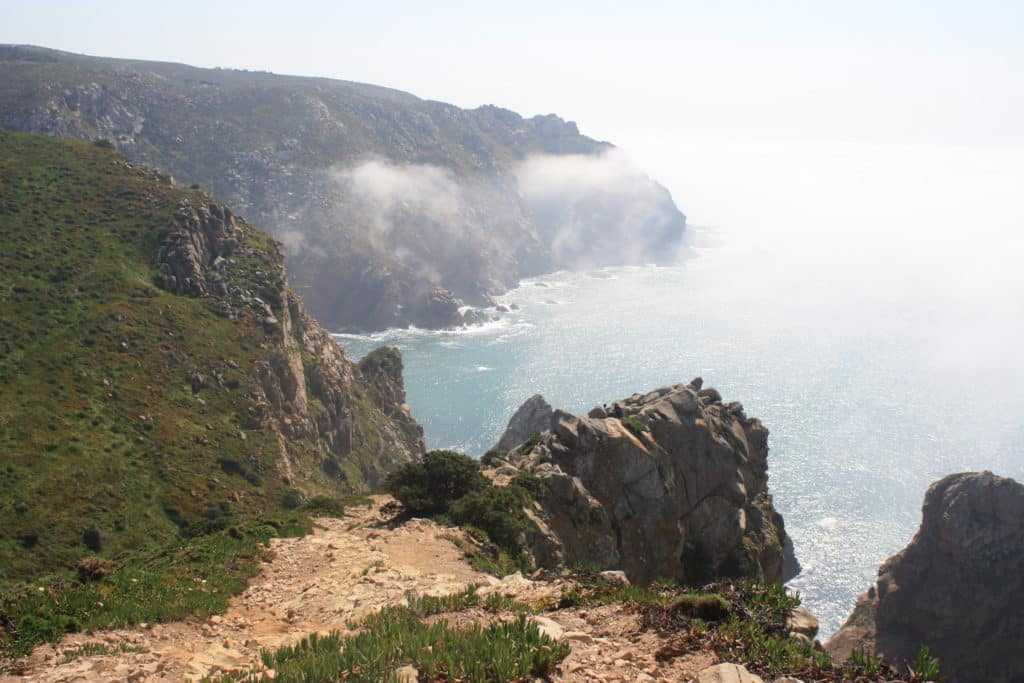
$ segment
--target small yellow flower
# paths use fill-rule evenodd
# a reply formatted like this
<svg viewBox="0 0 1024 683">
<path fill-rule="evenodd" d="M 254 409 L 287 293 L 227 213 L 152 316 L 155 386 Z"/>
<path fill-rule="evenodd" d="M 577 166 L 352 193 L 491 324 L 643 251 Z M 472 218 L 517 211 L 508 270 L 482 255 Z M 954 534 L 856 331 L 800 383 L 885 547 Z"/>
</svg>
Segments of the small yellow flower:
<svg viewBox="0 0 1024 683">
<path fill-rule="evenodd" d="M 40 586 L 39 588 L 38 586 L 38 591 L 41 592 L 45 592 L 45 587 Z"/>
<path fill-rule="evenodd" d="M 133 577 L 132 579 L 131 577 L 131 582 L 133 583 L 137 583 L 138 581 L 138 579 Z"/>
</svg>

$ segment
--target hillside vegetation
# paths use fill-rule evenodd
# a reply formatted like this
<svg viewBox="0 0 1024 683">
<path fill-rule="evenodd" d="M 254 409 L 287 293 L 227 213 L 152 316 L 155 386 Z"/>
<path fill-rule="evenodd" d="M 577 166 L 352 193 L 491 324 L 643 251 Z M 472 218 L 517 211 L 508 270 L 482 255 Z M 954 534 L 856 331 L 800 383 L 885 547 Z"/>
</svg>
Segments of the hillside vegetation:
<svg viewBox="0 0 1024 683">
<path fill-rule="evenodd" d="M 375 485 L 385 471 L 422 453 L 422 433 L 405 409 L 400 359 L 394 349 L 376 352 L 376 363 L 353 366 L 286 288 L 279 244 L 238 219 L 199 189 L 176 188 L 166 176 L 132 165 L 106 145 L 0 132 L 0 343 L 0 589 L 11 589 L 22 580 L 71 575 L 77 562 L 88 555 L 122 562 L 188 538 L 221 530 L 245 518 L 296 509 L 317 494 L 333 496 Z M 156 255 L 169 243 L 189 246 L 194 284 L 206 276 L 210 292 L 173 293 L 175 279 Z M 210 252 L 214 224 L 230 235 L 215 258 Z"/>
</svg>

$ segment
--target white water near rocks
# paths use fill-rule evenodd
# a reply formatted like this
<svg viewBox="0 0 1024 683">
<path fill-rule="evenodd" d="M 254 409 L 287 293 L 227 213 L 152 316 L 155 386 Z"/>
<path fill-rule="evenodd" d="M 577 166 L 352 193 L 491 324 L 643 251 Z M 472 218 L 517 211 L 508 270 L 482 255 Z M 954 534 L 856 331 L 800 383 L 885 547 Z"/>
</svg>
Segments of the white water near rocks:
<svg viewBox="0 0 1024 683">
<path fill-rule="evenodd" d="M 1009 197 L 1019 170 L 1015 161 L 1011 173 L 989 174 L 981 179 L 991 189 L 987 216 L 1002 215 L 1003 223 L 963 223 L 973 199 L 986 200 L 979 180 L 977 195 L 950 203 L 956 178 L 921 195 L 922 212 L 933 199 L 947 202 L 914 220 L 908 208 L 888 225 L 870 224 L 843 204 L 826 209 L 850 217 L 848 229 L 825 232 L 803 226 L 759 225 L 759 230 L 695 231 L 695 257 L 674 268 L 617 268 L 577 274 L 564 273 L 530 280 L 503 298 L 522 307 L 483 327 L 453 332 L 404 330 L 338 340 L 354 359 L 380 343 L 397 344 L 404 354 L 409 402 L 431 448 L 452 448 L 478 455 L 495 443 L 515 409 L 533 393 L 542 393 L 553 405 L 579 413 L 602 403 L 699 375 L 728 400 L 738 400 L 770 429 L 770 487 L 793 540 L 804 571 L 791 585 L 822 622 L 823 637 L 834 631 L 849 612 L 857 595 L 873 583 L 879 563 L 906 544 L 918 527 L 924 490 L 933 481 L 950 472 L 985 469 L 1024 480 L 1024 367 L 1019 354 L 1024 345 L 1024 277 L 1018 267 L 1022 230 L 1018 207 L 999 215 L 992 200 Z M 898 183 L 872 158 L 869 188 L 859 187 L 857 206 L 879 185 Z M 961 222 L 955 233 L 934 227 L 943 211 Z M 771 214 L 773 206 L 766 204 L 746 218 Z"/>
</svg>

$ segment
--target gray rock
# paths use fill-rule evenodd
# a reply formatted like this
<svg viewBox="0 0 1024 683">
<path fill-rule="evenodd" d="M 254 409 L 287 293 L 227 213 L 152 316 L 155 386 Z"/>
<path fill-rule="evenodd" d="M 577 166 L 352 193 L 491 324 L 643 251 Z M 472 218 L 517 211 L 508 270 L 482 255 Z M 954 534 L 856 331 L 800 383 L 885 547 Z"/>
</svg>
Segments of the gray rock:
<svg viewBox="0 0 1024 683">
<path fill-rule="evenodd" d="M 705 669 L 699 672 L 696 679 L 696 683 L 763 683 L 763 679 L 749 672 L 743 666 L 730 663 L 723 663 Z"/>
<path fill-rule="evenodd" d="M 608 570 L 600 572 L 600 577 L 607 582 L 619 585 L 625 587 L 627 587 L 631 585 L 629 580 L 624 571 L 618 570 Z"/>
<path fill-rule="evenodd" d="M 756 576 L 778 582 L 783 576 L 783 545 L 787 538 L 781 516 L 774 510 L 767 488 L 767 431 L 757 419 L 740 418 L 720 404 L 705 404 L 690 385 L 674 385 L 614 403 L 609 417 L 579 417 L 558 409 L 551 415 L 550 428 L 529 455 L 513 460 L 514 465 L 537 476 L 544 485 L 537 515 L 544 519 L 546 532 L 533 535 L 547 544 L 533 553 L 542 567 L 548 557 L 571 564 L 590 563 L 601 569 L 622 570 L 630 581 L 644 583 L 655 578 L 668 577 L 699 582 L 717 577 Z M 557 553 L 551 550 L 552 539 L 560 545 Z"/>
<path fill-rule="evenodd" d="M 786 626 L 791 632 L 803 634 L 812 640 L 818 634 L 820 625 L 819 620 L 803 607 L 797 607 L 792 610 Z"/>
<path fill-rule="evenodd" d="M 526 441 L 532 434 L 548 429 L 552 416 L 552 408 L 542 395 L 538 394 L 531 397 L 521 405 L 509 422 L 504 433 L 496 445 L 494 449 L 509 451 Z"/>
<path fill-rule="evenodd" d="M 942 673 L 950 683 L 973 681 L 1004 683 L 1024 680 L 1024 509 L 1024 486 L 1011 479 L 985 472 L 950 475 L 931 485 L 925 496 L 921 526 L 909 545 L 880 566 L 876 586 L 860 597 L 849 619 L 825 646 L 836 661 L 845 661 L 855 648 L 878 654 L 892 665 L 900 667 L 912 660 L 920 646 L 927 645 L 941 663 Z"/>
</svg>

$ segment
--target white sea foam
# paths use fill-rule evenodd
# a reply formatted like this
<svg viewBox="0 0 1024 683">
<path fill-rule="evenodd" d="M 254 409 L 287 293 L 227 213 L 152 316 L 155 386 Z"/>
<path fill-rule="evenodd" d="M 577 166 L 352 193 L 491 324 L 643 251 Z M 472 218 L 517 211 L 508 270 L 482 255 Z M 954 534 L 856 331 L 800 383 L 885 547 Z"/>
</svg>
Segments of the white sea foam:
<svg viewBox="0 0 1024 683">
<path fill-rule="evenodd" d="M 834 517 L 826 517 L 817 521 L 817 526 L 827 531 L 833 531 L 837 529 L 839 525 L 838 519 Z"/>
</svg>

